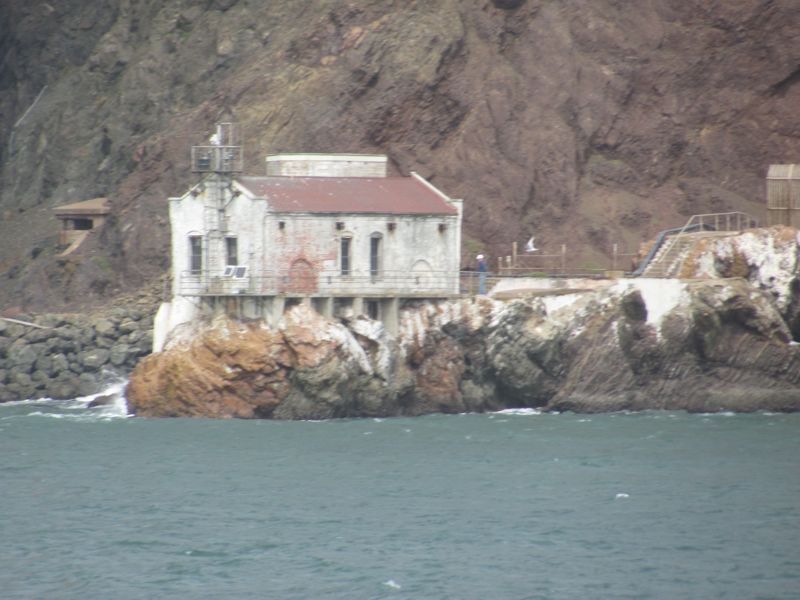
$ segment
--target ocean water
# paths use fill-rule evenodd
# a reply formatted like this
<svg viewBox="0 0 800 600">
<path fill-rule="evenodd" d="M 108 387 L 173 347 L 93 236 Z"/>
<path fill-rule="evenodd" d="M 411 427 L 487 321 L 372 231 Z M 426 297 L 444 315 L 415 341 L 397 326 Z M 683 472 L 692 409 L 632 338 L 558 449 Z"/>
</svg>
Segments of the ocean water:
<svg viewBox="0 0 800 600">
<path fill-rule="evenodd" d="M 379 599 L 800 598 L 800 414 L 705 415 L 656 412 L 586 416 L 515 411 L 492 414 L 306 422 L 233 421 L 125 418 L 121 404 L 89 409 L 83 398 L 72 402 L 31 401 L 0 406 L 0 599 L 172 598 Z"/>
</svg>

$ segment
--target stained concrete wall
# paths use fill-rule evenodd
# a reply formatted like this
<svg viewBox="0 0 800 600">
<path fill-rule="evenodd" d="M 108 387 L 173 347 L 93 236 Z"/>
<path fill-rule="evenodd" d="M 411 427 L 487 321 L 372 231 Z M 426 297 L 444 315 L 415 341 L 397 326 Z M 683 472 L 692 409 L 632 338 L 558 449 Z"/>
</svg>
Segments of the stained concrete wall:
<svg viewBox="0 0 800 600">
<path fill-rule="evenodd" d="M 377 303 L 378 317 L 390 333 L 396 330 L 400 300 L 404 298 L 439 298 L 458 294 L 462 209 L 461 200 L 448 200 L 457 210 L 457 215 L 444 215 L 276 213 L 269 210 L 267 201 L 252 197 L 249 191 L 225 176 L 211 175 L 185 195 L 169 201 L 172 244 L 173 299 L 160 308 L 155 324 L 153 350 L 160 351 L 177 327 L 220 311 L 243 318 L 262 319 L 271 324 L 277 324 L 287 303 L 301 301 L 310 303 L 325 316 L 331 317 L 338 311 L 344 316 L 363 315 L 369 301 Z M 247 267 L 246 276 L 239 278 L 224 276 L 226 257 L 225 237 L 237 237 L 238 265 Z M 200 236 L 202 245 L 202 268 L 200 273 L 191 273 L 190 236 Z M 371 240 L 380 237 L 379 269 L 377 275 L 371 272 Z M 342 274 L 341 239 L 350 238 L 350 271 Z"/>
<path fill-rule="evenodd" d="M 296 294 L 413 295 L 457 294 L 460 253 L 461 201 L 452 201 L 458 210 L 458 215 L 415 215 L 276 213 L 270 212 L 266 201 L 252 198 L 246 190 L 221 178 L 211 177 L 185 196 L 169 200 L 172 240 L 173 293 L 188 295 L 200 293 Z M 247 277 L 237 280 L 222 277 L 226 261 L 225 239 L 228 235 L 237 238 L 238 264 L 248 267 Z M 189 273 L 191 256 L 189 238 L 194 235 L 202 237 L 202 274 Z M 380 238 L 379 277 L 372 277 L 370 269 L 371 239 L 374 235 Z M 341 240 L 344 236 L 350 238 L 350 272 L 346 277 L 342 273 Z"/>
<path fill-rule="evenodd" d="M 387 157 L 383 155 L 316 154 L 305 153 L 303 154 L 290 154 L 268 155 L 266 159 L 267 171 L 267 176 L 315 176 L 338 177 L 387 177 Z"/>
</svg>

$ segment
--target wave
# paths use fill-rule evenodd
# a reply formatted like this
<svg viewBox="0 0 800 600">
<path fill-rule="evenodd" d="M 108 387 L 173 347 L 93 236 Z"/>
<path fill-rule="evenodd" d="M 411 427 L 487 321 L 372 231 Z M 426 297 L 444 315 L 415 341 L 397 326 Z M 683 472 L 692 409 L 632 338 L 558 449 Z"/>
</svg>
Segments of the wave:
<svg viewBox="0 0 800 600">
<path fill-rule="evenodd" d="M 5 419 L 23 417 L 43 417 L 59 419 L 92 420 L 107 420 L 129 417 L 124 391 L 128 380 L 115 377 L 100 391 L 96 393 L 71 399 L 59 400 L 47 397 L 7 402 L 0 404 L 0 410 L 13 409 L 13 414 L 2 417 Z M 39 409 L 39 410 L 24 411 L 27 407 Z"/>
<path fill-rule="evenodd" d="M 490 414 L 507 415 L 541 415 L 542 411 L 538 409 L 532 408 L 511 408 L 493 412 Z"/>
</svg>

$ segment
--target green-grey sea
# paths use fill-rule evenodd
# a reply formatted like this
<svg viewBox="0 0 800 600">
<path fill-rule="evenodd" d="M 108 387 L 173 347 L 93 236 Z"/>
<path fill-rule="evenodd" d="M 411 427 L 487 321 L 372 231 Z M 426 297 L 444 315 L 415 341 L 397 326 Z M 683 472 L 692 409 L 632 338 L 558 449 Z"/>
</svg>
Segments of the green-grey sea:
<svg viewBox="0 0 800 600">
<path fill-rule="evenodd" d="M 303 422 L 125 418 L 120 404 L 92 409 L 81 399 L 67 402 L 30 401 L 0 405 L 0 598 L 7 599 L 440 599 L 795 599 L 800 597 L 800 414 L 691 414 L 666 412 L 590 415 L 519 412 Z"/>
</svg>

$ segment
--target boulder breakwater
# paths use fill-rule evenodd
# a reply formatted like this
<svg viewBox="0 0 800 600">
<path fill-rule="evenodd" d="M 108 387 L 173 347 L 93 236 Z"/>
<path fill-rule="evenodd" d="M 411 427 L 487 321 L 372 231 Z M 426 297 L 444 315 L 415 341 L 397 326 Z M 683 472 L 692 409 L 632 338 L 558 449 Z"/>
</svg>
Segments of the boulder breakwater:
<svg viewBox="0 0 800 600">
<path fill-rule="evenodd" d="M 0 319 L 0 402 L 41 397 L 67 399 L 99 392 L 108 376 L 127 375 L 142 357 L 150 353 L 152 345 L 152 316 L 149 311 L 138 308 L 114 308 L 105 315 L 92 317 L 73 314 L 45 314 L 34 316 L 20 315 L 12 320 Z"/>
</svg>

